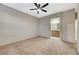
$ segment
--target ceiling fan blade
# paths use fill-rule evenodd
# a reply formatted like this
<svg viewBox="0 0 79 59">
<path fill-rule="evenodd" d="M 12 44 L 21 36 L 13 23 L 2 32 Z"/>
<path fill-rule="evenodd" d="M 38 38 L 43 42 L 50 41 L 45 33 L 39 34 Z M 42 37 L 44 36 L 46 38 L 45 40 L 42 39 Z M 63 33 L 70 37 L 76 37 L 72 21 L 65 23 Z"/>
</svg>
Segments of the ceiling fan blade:
<svg viewBox="0 0 79 59">
<path fill-rule="evenodd" d="M 38 10 L 35 8 L 33 9 L 29 9 L 32 10 Z"/>
<path fill-rule="evenodd" d="M 38 4 L 38 8 L 40 8 L 40 4 Z"/>
<path fill-rule="evenodd" d="M 39 11 L 37 11 L 37 14 L 39 14 Z"/>
<path fill-rule="evenodd" d="M 42 9 L 41 8 L 42 11 L 47 12 L 46 10 Z"/>
<path fill-rule="evenodd" d="M 49 4 L 47 3 L 45 4 L 40 8 L 43 8 L 47 6 Z"/>
<path fill-rule="evenodd" d="M 37 8 L 38 8 L 38 4 L 36 3 L 34 3 Z"/>
</svg>

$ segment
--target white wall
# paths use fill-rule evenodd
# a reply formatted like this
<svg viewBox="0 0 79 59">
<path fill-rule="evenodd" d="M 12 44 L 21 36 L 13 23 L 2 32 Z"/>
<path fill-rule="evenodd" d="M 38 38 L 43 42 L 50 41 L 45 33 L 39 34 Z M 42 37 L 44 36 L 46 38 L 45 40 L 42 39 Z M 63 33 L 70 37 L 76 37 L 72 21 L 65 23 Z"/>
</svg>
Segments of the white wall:
<svg viewBox="0 0 79 59">
<path fill-rule="evenodd" d="M 51 36 L 50 25 L 50 21 L 51 19 L 56 17 L 60 17 L 60 21 L 61 25 L 60 23 L 61 29 L 60 27 L 61 31 L 61 39 L 65 41 L 71 42 L 75 42 L 75 10 L 73 9 L 71 10 L 70 10 L 63 12 L 52 15 L 45 17 L 40 19 L 40 25 L 39 29 L 40 27 L 39 34 L 41 36 L 50 37 Z"/>
<path fill-rule="evenodd" d="M 46 37 L 50 37 L 50 29 L 51 31 L 50 26 L 50 20 L 45 18 L 46 19 L 40 19 L 39 22 L 39 35 L 42 36 Z"/>
<path fill-rule="evenodd" d="M 0 45 L 3 45 L 18 41 L 30 38 L 34 37 L 38 35 L 38 30 L 37 29 L 38 25 L 38 21 L 37 18 L 31 17 L 33 16 L 28 15 L 16 10 L 6 7 L 0 4 Z"/>
<path fill-rule="evenodd" d="M 63 13 L 63 15 L 62 19 L 63 17 L 62 22 L 63 20 L 62 24 L 63 30 L 62 28 L 63 32 L 63 38 L 65 41 L 74 42 L 75 42 L 75 10 L 69 10 L 71 11 L 67 11 Z"/>
<path fill-rule="evenodd" d="M 78 17 L 77 15 L 78 19 L 77 30 L 78 30 L 77 33 L 77 40 L 78 46 L 77 50 L 79 54 L 79 2 L 77 5 L 77 9 Z"/>
</svg>

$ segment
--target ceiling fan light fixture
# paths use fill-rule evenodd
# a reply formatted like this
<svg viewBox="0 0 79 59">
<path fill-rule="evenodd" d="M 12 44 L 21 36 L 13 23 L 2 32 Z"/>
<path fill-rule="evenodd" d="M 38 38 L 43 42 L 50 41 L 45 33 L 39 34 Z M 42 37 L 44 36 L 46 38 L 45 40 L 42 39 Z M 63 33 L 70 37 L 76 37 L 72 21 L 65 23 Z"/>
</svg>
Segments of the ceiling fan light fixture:
<svg viewBox="0 0 79 59">
<path fill-rule="evenodd" d="M 41 11 L 39 8 L 37 11 Z"/>
</svg>

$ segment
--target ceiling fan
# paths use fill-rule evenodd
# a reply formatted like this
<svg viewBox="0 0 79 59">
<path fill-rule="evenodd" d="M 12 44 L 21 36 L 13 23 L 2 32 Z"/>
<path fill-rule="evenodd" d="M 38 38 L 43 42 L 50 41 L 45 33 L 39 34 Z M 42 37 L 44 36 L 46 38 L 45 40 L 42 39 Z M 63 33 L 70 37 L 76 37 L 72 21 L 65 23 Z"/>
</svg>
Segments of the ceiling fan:
<svg viewBox="0 0 79 59">
<path fill-rule="evenodd" d="M 37 14 L 39 14 L 40 11 L 47 12 L 47 11 L 43 9 L 45 7 L 49 5 L 48 3 L 47 3 L 42 6 L 40 6 L 40 4 L 35 3 L 33 4 L 37 7 L 33 9 L 29 9 L 32 10 L 37 10 Z"/>
</svg>

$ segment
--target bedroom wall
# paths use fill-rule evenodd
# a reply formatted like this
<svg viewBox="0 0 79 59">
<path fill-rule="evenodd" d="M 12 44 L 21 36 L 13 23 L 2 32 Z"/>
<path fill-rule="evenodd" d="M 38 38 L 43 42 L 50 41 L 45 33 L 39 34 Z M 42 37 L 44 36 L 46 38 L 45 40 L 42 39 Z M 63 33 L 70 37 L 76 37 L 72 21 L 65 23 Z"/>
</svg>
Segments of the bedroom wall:
<svg viewBox="0 0 79 59">
<path fill-rule="evenodd" d="M 77 33 L 77 45 L 78 43 L 77 47 L 78 55 L 79 53 L 79 2 L 77 5 L 77 11 L 78 15 L 77 16 L 78 20 L 77 29 L 78 30 Z"/>
<path fill-rule="evenodd" d="M 22 40 L 34 37 L 38 35 L 38 31 L 37 26 L 38 28 L 38 22 L 37 18 L 31 16 L 27 14 L 25 14 L 21 12 L 11 8 L 5 6 L 0 4 L 0 46 L 3 45 L 11 43 Z"/>
<path fill-rule="evenodd" d="M 51 33 L 50 35 L 50 29 L 51 31 L 50 26 L 50 21 L 48 17 L 44 18 L 43 18 L 39 20 L 39 36 L 50 37 Z"/>
<path fill-rule="evenodd" d="M 62 25 L 63 29 L 63 40 L 70 42 L 76 42 L 75 39 L 75 9 L 73 10 L 67 11 L 63 13 L 63 20 L 62 24 L 64 25 Z"/>
</svg>

